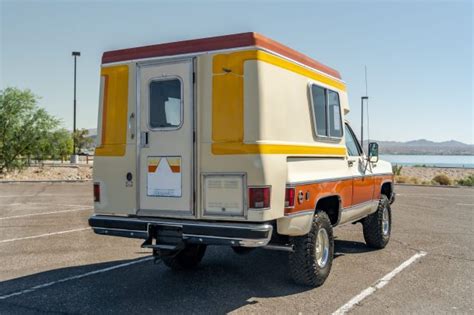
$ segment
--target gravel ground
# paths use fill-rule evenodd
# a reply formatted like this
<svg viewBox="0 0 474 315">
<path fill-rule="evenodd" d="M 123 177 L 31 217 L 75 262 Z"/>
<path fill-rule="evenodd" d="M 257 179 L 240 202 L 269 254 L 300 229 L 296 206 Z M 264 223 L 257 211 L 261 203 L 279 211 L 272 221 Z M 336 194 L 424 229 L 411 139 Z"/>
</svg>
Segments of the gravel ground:
<svg viewBox="0 0 474 315">
<path fill-rule="evenodd" d="M 4 175 L 0 175 L 0 181 L 3 180 L 85 180 L 92 179 L 92 164 L 87 165 L 85 164 L 74 165 L 64 164 L 46 165 L 42 167 L 29 167 L 20 172 L 15 172 Z M 431 181 L 437 174 L 444 174 L 453 180 L 458 180 L 466 177 L 470 174 L 474 174 L 474 169 L 460 168 L 447 168 L 425 167 L 416 167 L 404 166 L 401 172 L 401 176 L 408 178 L 416 178 L 420 184 L 424 181 Z"/>
<path fill-rule="evenodd" d="M 0 176 L 0 181 L 5 180 L 87 180 L 92 179 L 92 165 L 73 165 L 65 164 L 63 165 L 46 165 L 42 167 L 28 167 L 23 170 L 19 172 L 14 172 L 5 174 Z"/>
<path fill-rule="evenodd" d="M 417 167 L 403 166 L 401 172 L 401 176 L 411 177 L 415 177 L 420 181 L 431 181 L 435 176 L 439 174 L 443 174 L 447 175 L 450 179 L 454 180 L 458 180 L 466 177 L 470 174 L 474 174 L 474 169 L 462 168 L 448 168 L 426 167 Z"/>
</svg>

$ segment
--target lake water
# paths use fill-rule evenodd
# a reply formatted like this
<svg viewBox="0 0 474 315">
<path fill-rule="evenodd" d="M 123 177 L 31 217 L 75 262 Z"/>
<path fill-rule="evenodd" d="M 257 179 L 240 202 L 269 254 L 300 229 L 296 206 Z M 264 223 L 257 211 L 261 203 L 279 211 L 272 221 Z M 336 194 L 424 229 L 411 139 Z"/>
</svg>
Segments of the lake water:
<svg viewBox="0 0 474 315">
<path fill-rule="evenodd" d="M 417 165 L 421 165 L 443 167 L 455 167 L 474 168 L 474 156 L 470 156 L 450 155 L 380 155 L 380 159 L 388 161 L 393 164 L 410 166 Z"/>
</svg>

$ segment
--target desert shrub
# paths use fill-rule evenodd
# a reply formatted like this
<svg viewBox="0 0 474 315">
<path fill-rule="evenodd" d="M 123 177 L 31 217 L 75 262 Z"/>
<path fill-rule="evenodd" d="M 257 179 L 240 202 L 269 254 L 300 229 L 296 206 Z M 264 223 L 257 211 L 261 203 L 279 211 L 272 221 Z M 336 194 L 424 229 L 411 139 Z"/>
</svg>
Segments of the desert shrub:
<svg viewBox="0 0 474 315">
<path fill-rule="evenodd" d="M 451 185 L 452 183 L 451 179 L 446 175 L 444 174 L 439 174 L 434 177 L 433 177 L 432 181 L 437 184 L 442 185 Z"/>
<path fill-rule="evenodd" d="M 462 179 L 459 179 L 457 182 L 458 185 L 465 186 L 474 186 L 474 174 L 469 174 L 468 176 Z"/>
<path fill-rule="evenodd" d="M 395 181 L 396 183 L 413 184 L 419 184 L 420 182 L 418 178 L 414 177 L 403 176 L 397 175 L 399 176 L 395 176 Z"/>
<path fill-rule="evenodd" d="M 407 183 L 408 179 L 408 177 L 406 176 L 395 175 L 395 182 L 398 183 Z"/>
<path fill-rule="evenodd" d="M 430 185 L 433 183 L 431 181 L 423 180 L 421 183 L 421 185 Z"/>
<path fill-rule="evenodd" d="M 393 165 L 392 168 L 393 174 L 399 176 L 401 175 L 401 173 L 403 166 L 395 165 Z"/>
</svg>

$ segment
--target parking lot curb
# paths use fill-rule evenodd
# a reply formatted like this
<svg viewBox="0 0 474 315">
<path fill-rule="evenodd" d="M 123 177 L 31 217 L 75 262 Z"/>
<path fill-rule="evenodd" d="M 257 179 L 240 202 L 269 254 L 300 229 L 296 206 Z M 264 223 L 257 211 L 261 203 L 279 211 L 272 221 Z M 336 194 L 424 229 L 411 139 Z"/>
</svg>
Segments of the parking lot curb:
<svg viewBox="0 0 474 315">
<path fill-rule="evenodd" d="M 444 188 L 464 188 L 462 187 L 470 188 L 470 186 L 451 185 L 431 185 L 413 184 L 399 183 L 395 183 L 396 186 L 408 186 L 423 187 L 427 187 Z"/>
</svg>

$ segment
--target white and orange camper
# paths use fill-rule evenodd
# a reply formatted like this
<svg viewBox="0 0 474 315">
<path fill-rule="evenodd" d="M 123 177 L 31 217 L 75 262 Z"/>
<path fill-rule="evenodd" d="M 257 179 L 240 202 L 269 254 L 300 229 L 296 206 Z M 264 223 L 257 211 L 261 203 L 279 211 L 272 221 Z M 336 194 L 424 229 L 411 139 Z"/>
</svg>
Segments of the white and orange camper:
<svg viewBox="0 0 474 315">
<path fill-rule="evenodd" d="M 365 241 L 370 246 L 383 249 L 389 240 L 391 228 L 390 204 L 393 200 L 393 177 L 390 163 L 378 160 L 378 145 L 371 143 L 367 157 L 344 117 L 349 111 L 346 87 L 338 72 L 298 52 L 256 33 L 237 34 L 105 52 L 102 59 L 98 136 L 94 162 L 94 183 L 95 213 L 88 221 L 97 234 L 144 239 L 143 247 L 149 248 L 170 267 L 175 269 L 192 268 L 201 261 L 207 245 L 226 245 L 241 253 L 257 247 L 290 251 L 290 272 L 297 282 L 314 286 L 322 285 L 331 268 L 334 246 L 332 228 L 350 222 L 362 222 Z"/>
</svg>

